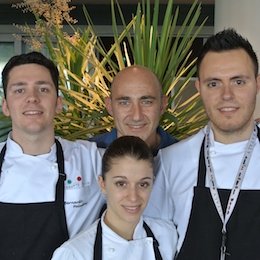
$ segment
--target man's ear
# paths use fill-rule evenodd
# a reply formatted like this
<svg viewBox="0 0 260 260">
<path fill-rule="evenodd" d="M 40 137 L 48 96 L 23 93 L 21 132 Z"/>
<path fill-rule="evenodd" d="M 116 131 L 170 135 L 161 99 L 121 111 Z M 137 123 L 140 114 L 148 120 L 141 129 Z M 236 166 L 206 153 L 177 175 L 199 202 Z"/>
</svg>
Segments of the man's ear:
<svg viewBox="0 0 260 260">
<path fill-rule="evenodd" d="M 200 83 L 199 79 L 196 79 L 195 84 L 195 86 L 198 92 L 200 93 Z"/>
<path fill-rule="evenodd" d="M 10 115 L 10 114 L 7 102 L 5 98 L 3 98 L 2 103 L 2 111 L 5 116 L 9 117 Z"/>
<path fill-rule="evenodd" d="M 259 93 L 260 87 L 260 74 L 258 74 L 256 79 L 257 89 L 257 93 Z"/>
<path fill-rule="evenodd" d="M 105 97 L 105 101 L 104 99 L 105 103 L 105 105 L 108 112 L 112 117 L 113 115 L 112 102 L 111 97 L 112 96 L 108 97 Z"/>
<path fill-rule="evenodd" d="M 160 110 L 161 114 L 160 112 L 161 116 L 165 111 L 168 105 L 168 96 L 164 95 L 162 97 L 161 112 Z"/>
<path fill-rule="evenodd" d="M 56 106 L 56 111 L 55 109 L 57 115 L 58 114 L 62 111 L 63 104 L 62 99 L 62 98 L 63 97 L 59 96 L 57 97 Z"/>
</svg>

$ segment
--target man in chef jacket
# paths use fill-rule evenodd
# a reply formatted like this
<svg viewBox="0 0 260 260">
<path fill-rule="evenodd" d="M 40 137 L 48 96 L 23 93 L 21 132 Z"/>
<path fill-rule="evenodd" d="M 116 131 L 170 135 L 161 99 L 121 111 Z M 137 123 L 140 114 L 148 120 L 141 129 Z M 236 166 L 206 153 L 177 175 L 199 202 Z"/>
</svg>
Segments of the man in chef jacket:
<svg viewBox="0 0 260 260">
<path fill-rule="evenodd" d="M 196 134 L 180 142 L 159 151 L 158 158 L 161 164 L 157 177 L 157 184 L 162 186 L 154 186 L 155 195 L 158 204 L 168 204 L 162 210 L 162 214 L 172 219 L 176 225 L 179 236 L 177 247 L 178 254 L 177 260 L 203 259 L 218 260 L 254 260 L 259 259 L 260 253 L 260 220 L 259 216 L 260 208 L 260 132 L 253 117 L 256 103 L 256 97 L 260 87 L 259 65 L 256 54 L 248 40 L 232 29 L 226 29 L 209 38 L 203 47 L 197 61 L 198 78 L 195 85 L 200 95 L 209 119 L 208 125 Z M 149 215 L 154 216 L 152 208 Z"/>
<path fill-rule="evenodd" d="M 71 142 L 54 136 L 53 120 L 55 115 L 62 110 L 62 101 L 58 93 L 59 72 L 53 62 L 37 51 L 12 57 L 2 71 L 2 79 L 4 94 L 2 105 L 2 110 L 5 115 L 10 117 L 12 121 L 12 130 L 9 134 L 7 141 L 0 144 L 0 164 L 1 168 L 0 175 L 0 260 L 20 259 L 43 260 L 50 259 L 53 251 L 65 241 L 90 225 L 97 217 L 104 202 L 98 187 L 97 177 L 100 173 L 101 157 L 95 143 L 80 141 Z"/>
</svg>

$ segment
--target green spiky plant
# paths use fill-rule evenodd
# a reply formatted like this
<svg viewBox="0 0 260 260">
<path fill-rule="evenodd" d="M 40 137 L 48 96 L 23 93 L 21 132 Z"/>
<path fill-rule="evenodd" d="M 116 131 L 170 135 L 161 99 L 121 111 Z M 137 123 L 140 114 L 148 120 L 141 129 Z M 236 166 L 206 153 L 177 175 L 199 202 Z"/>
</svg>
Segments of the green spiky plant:
<svg viewBox="0 0 260 260">
<path fill-rule="evenodd" d="M 168 1 L 162 26 L 158 24 L 160 7 L 159 0 L 155 0 L 152 6 L 149 0 L 143 0 L 141 4 L 137 5 L 136 13 L 130 22 L 126 22 L 118 2 L 111 0 L 111 13 L 114 38 L 114 43 L 108 51 L 103 47 L 102 42 L 93 29 L 89 16 L 84 8 L 88 25 L 83 31 L 72 25 L 75 21 L 67 14 L 71 9 L 68 5 L 69 0 L 63 0 L 68 6 L 60 12 L 55 0 L 45 3 L 44 10 L 39 8 L 41 0 L 24 0 L 21 4 L 16 6 L 31 12 L 35 15 L 36 21 L 35 28 L 26 26 L 21 29 L 30 34 L 30 43 L 37 50 L 42 44 L 46 47 L 51 59 L 57 64 L 60 74 L 60 87 L 64 102 L 63 112 L 55 118 L 55 129 L 57 134 L 69 139 L 85 139 L 92 135 L 109 130 L 113 125 L 113 120 L 106 111 L 103 100 L 109 93 L 109 86 L 118 71 L 132 64 L 140 64 L 148 67 L 156 73 L 163 85 L 163 92 L 169 96 L 169 106 L 162 118 L 161 125 L 173 135 L 181 139 L 192 134 L 205 125 L 206 119 L 198 94 L 191 94 L 187 97 L 188 84 L 195 72 L 194 61 L 188 62 L 191 53 L 190 49 L 194 40 L 203 26 L 204 22 L 197 26 L 198 21 L 201 11 L 201 5 L 195 0 L 181 27 L 177 27 L 179 8 L 173 14 L 173 0 Z M 65 20 L 70 26 L 70 33 L 65 32 L 62 24 Z M 123 29 L 119 32 L 116 18 L 119 13 L 120 21 L 123 25 Z M 53 14 L 49 15 L 52 10 Z"/>
<path fill-rule="evenodd" d="M 160 7 L 159 1 L 154 1 L 153 11 L 149 0 L 147 0 L 137 5 L 137 10 L 133 27 L 133 32 L 128 31 L 127 36 L 127 42 L 131 53 L 133 57 L 132 63 L 143 65 L 149 67 L 157 75 L 161 82 L 163 87 L 163 91 L 169 98 L 169 103 L 168 108 L 161 120 L 161 125 L 169 132 L 173 135 L 181 139 L 192 134 L 205 125 L 207 119 L 198 94 L 191 94 L 187 97 L 184 93 L 193 93 L 187 88 L 191 88 L 188 84 L 195 73 L 195 63 L 196 59 L 189 61 L 192 53 L 191 48 L 193 42 L 198 35 L 204 24 L 206 19 L 198 26 L 196 26 L 201 13 L 201 5 L 198 1 L 194 1 L 182 25 L 178 28 L 177 23 L 179 16 L 179 8 L 177 7 L 175 12 L 173 12 L 173 0 L 168 1 L 161 28 L 158 24 Z M 111 3 L 112 10 L 113 28 L 116 46 L 118 63 L 121 64 L 127 54 L 120 52 L 119 46 L 122 42 L 118 33 L 117 26 L 115 5 L 125 28 L 126 26 L 123 14 L 117 1 L 112 0 Z"/>
</svg>

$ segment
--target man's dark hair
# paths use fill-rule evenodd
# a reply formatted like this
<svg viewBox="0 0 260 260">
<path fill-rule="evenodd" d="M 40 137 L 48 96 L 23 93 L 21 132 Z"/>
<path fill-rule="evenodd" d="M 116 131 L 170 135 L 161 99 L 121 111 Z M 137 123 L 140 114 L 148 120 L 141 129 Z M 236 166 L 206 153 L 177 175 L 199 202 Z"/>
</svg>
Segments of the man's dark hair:
<svg viewBox="0 0 260 260">
<path fill-rule="evenodd" d="M 4 93 L 5 98 L 6 96 L 6 91 L 9 78 L 9 74 L 12 69 L 17 66 L 27 64 L 37 64 L 43 66 L 48 69 L 51 75 L 54 84 L 56 88 L 57 95 L 58 95 L 59 83 L 59 73 L 57 68 L 55 64 L 49 59 L 42 54 L 38 52 L 30 52 L 30 53 L 13 56 L 7 63 L 4 68 L 2 72 L 2 82 Z"/>
<path fill-rule="evenodd" d="M 199 77 L 199 74 L 200 66 L 203 59 L 208 52 L 220 52 L 232 50 L 243 49 L 250 57 L 254 67 L 256 77 L 258 74 L 258 70 L 259 66 L 258 61 L 256 54 L 253 49 L 252 46 L 248 40 L 244 38 L 233 29 L 229 28 L 222 31 L 208 38 L 201 51 L 198 57 L 197 62 L 197 73 Z"/>
</svg>

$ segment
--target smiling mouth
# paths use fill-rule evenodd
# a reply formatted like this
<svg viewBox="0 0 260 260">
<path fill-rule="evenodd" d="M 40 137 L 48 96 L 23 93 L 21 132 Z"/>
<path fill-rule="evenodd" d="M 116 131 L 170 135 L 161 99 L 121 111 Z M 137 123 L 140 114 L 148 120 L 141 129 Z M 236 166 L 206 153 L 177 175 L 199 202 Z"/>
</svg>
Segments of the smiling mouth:
<svg viewBox="0 0 260 260">
<path fill-rule="evenodd" d="M 128 213 L 135 214 L 139 212 L 141 207 L 142 206 L 123 206 L 123 207 Z"/>
<path fill-rule="evenodd" d="M 27 111 L 23 112 L 23 115 L 30 115 L 28 116 L 35 115 L 39 115 L 43 114 L 43 112 L 35 110 L 30 110 L 32 111 Z"/>
<path fill-rule="evenodd" d="M 237 110 L 239 108 L 233 107 L 222 107 L 224 108 L 220 108 L 219 111 L 222 112 L 233 112 Z"/>
<path fill-rule="evenodd" d="M 128 127 L 134 129 L 139 129 L 144 127 L 146 125 L 144 124 L 134 125 L 128 124 Z"/>
</svg>

